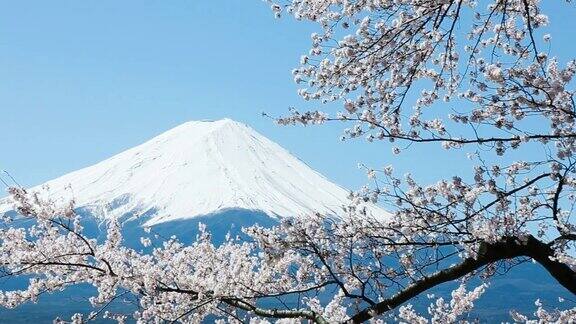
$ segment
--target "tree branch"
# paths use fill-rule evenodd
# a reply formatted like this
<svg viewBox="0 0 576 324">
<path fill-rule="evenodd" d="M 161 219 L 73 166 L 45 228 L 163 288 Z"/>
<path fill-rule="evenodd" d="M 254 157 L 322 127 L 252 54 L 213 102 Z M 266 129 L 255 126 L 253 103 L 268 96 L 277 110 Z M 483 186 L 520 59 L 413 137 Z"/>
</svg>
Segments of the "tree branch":
<svg viewBox="0 0 576 324">
<path fill-rule="evenodd" d="M 495 243 L 484 243 L 480 245 L 478 258 L 468 258 L 459 264 L 438 272 L 435 274 L 424 278 L 414 283 L 390 298 L 380 302 L 374 306 L 368 307 L 351 317 L 349 321 L 353 323 L 360 323 L 393 309 L 399 306 L 405 302 L 431 288 L 443 283 L 460 278 L 486 265 L 502 260 L 525 256 L 532 258 L 546 268 L 551 275 L 561 284 L 571 292 L 576 295 L 576 273 L 571 268 L 564 264 L 550 259 L 555 255 L 551 247 L 532 236 L 528 236 L 524 242 L 519 242 L 517 238 L 509 237 Z"/>
</svg>

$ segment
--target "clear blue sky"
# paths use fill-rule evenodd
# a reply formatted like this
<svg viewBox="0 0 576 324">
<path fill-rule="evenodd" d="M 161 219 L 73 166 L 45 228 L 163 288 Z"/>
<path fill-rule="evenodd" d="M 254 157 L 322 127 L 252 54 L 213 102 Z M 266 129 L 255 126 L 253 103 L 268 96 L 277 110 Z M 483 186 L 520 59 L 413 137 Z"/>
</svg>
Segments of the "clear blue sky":
<svg viewBox="0 0 576 324">
<path fill-rule="evenodd" d="M 244 122 L 289 150 L 335 182 L 354 189 L 366 182 L 364 174 L 356 168 L 358 162 L 382 166 L 394 163 L 398 169 L 430 176 L 430 180 L 449 173 L 460 164 L 449 154 L 437 154 L 431 159 L 434 150 L 408 152 L 399 157 L 392 157 L 389 145 L 364 143 L 357 141 L 342 144 L 338 139 L 342 126 L 314 127 L 278 127 L 259 114 L 263 111 L 276 115 L 286 113 L 289 106 L 316 107 L 299 99 L 291 74 L 301 54 L 307 51 L 312 26 L 287 19 L 276 20 L 265 2 L 258 0 L 162 1 L 140 0 L 0 1 L 0 103 L 1 129 L 0 169 L 9 170 L 23 185 L 31 186 L 102 160 L 188 120 L 230 118 Z M 573 33 L 563 25 L 576 16 L 573 5 L 564 5 L 554 9 L 552 32 L 554 44 L 568 54 L 573 52 Z"/>
</svg>

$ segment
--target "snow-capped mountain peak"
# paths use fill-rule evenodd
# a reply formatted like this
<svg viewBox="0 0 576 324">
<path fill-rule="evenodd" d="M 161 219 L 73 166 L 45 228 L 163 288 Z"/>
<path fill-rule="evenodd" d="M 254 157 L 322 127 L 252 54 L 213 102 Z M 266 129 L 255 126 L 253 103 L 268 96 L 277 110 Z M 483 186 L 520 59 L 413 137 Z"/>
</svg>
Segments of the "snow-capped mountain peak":
<svg viewBox="0 0 576 324">
<path fill-rule="evenodd" d="M 78 206 L 97 209 L 107 217 L 121 216 L 125 214 L 146 214 L 149 218 L 146 224 L 151 225 L 168 221 L 210 214 L 229 209 L 244 209 L 261 211 L 273 217 L 298 216 L 313 212 L 336 215 L 342 215 L 342 206 L 348 204 L 348 191 L 332 183 L 281 147 L 245 125 L 229 119 L 213 121 L 191 121 L 176 127 L 142 144 L 94 165 L 68 174 L 46 183 L 50 190 L 50 196 L 69 196 L 71 191 Z M 369 209 L 376 214 L 385 214 L 378 208 L 373 206 Z M 5 201 L 0 210 L 7 210 Z"/>
</svg>

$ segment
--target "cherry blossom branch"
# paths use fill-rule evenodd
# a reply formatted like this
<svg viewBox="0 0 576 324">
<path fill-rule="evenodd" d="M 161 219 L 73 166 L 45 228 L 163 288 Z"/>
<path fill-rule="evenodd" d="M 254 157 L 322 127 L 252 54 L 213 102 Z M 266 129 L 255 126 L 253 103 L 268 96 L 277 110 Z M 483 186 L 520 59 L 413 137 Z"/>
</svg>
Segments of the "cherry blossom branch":
<svg viewBox="0 0 576 324">
<path fill-rule="evenodd" d="M 515 258 L 521 256 L 528 256 L 533 258 L 547 269 L 553 277 L 557 279 L 561 284 L 574 294 L 576 294 L 576 272 L 564 264 L 550 259 L 554 254 L 552 249 L 532 236 L 528 236 L 525 242 L 518 242 L 518 238 L 512 237 L 495 243 L 483 244 L 480 249 L 481 251 L 477 258 L 468 258 L 456 265 L 432 275 L 419 280 L 392 297 L 380 302 L 373 306 L 367 308 L 351 317 L 351 322 L 358 323 L 364 322 L 381 314 L 389 311 L 408 301 L 412 298 L 439 284 L 460 278 L 484 266 L 501 260 Z"/>
</svg>

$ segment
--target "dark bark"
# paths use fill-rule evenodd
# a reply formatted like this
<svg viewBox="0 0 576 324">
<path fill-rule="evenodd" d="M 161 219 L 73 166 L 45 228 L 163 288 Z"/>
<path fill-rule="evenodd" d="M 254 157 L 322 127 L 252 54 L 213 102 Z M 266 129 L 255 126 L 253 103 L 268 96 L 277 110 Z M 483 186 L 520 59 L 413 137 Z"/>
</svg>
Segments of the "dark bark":
<svg viewBox="0 0 576 324">
<path fill-rule="evenodd" d="M 565 264 L 552 260 L 554 252 L 550 245 L 544 243 L 530 235 L 523 243 L 514 237 L 506 238 L 498 242 L 489 244 L 483 244 L 480 249 L 479 254 L 477 258 L 468 258 L 459 264 L 417 281 L 390 298 L 380 302 L 373 306 L 368 307 L 353 316 L 349 321 L 353 323 L 361 323 L 397 307 L 427 290 L 440 284 L 460 278 L 484 266 L 501 260 L 510 259 L 523 256 L 532 258 L 539 263 L 562 285 L 572 293 L 576 295 L 576 273 L 569 267 Z"/>
<path fill-rule="evenodd" d="M 530 257 L 540 264 L 563 286 L 572 293 L 576 295 L 576 272 L 572 270 L 569 266 L 563 263 L 555 261 L 550 258 L 554 256 L 554 251 L 550 245 L 541 242 L 532 236 L 530 236 L 528 241 L 525 246 L 526 250 L 526 256 Z"/>
</svg>

